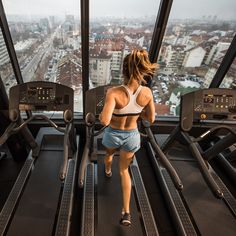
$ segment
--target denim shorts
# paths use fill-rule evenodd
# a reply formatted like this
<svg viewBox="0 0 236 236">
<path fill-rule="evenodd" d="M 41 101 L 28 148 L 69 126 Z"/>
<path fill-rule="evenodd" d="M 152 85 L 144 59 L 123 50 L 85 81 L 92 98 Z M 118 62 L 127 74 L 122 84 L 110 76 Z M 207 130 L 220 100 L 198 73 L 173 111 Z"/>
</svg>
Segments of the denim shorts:
<svg viewBox="0 0 236 236">
<path fill-rule="evenodd" d="M 109 126 L 105 129 L 103 136 L 102 143 L 106 148 L 115 149 L 121 149 L 128 152 L 132 152 L 134 153 L 139 150 L 140 146 L 140 134 L 138 130 L 139 129 L 127 130 L 122 130 L 114 129 Z"/>
</svg>

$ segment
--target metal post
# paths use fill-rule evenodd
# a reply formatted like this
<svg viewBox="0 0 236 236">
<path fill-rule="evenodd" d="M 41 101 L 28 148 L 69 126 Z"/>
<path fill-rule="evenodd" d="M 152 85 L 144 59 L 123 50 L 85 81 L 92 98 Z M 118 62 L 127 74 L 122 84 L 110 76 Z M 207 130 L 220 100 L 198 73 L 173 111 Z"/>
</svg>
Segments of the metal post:
<svg viewBox="0 0 236 236">
<path fill-rule="evenodd" d="M 85 94 L 86 92 L 89 88 L 89 0 L 81 0 L 81 31 L 82 51 L 82 76 L 83 96 L 83 118 L 85 119 Z"/>
</svg>

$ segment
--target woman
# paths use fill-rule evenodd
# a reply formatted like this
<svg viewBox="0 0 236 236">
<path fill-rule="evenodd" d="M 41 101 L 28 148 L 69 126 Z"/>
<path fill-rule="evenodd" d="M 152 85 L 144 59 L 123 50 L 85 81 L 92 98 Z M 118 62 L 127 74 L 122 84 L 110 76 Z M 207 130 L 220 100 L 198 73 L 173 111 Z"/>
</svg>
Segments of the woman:
<svg viewBox="0 0 236 236">
<path fill-rule="evenodd" d="M 120 223 L 127 226 L 131 224 L 130 206 L 131 184 L 131 180 L 128 169 L 135 152 L 140 148 L 140 135 L 137 128 L 137 121 L 139 117 L 153 123 L 155 119 L 155 111 L 152 92 L 149 88 L 141 85 L 146 83 L 144 76 L 152 77 L 157 67 L 157 63 L 151 63 L 149 60 L 147 51 L 143 50 L 134 50 L 124 58 L 123 65 L 123 69 L 124 85 L 119 86 L 108 89 L 103 109 L 100 115 L 100 121 L 103 126 L 108 126 L 105 130 L 102 143 L 106 148 L 106 156 L 104 159 L 105 169 L 105 173 L 108 178 L 112 176 L 111 168 L 114 152 L 119 149 L 120 158 L 119 161 L 119 172 L 120 172 L 123 202 L 122 216 Z"/>
</svg>

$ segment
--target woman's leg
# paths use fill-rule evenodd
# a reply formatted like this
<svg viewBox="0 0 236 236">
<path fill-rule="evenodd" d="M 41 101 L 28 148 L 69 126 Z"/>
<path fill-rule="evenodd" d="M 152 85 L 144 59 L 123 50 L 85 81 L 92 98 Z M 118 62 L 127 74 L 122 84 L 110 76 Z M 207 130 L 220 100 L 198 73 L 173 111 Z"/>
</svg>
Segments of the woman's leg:
<svg viewBox="0 0 236 236">
<path fill-rule="evenodd" d="M 106 148 L 106 155 L 104 159 L 105 168 L 105 172 L 108 174 L 111 173 L 111 168 L 113 157 L 114 152 L 115 154 L 116 149 L 112 149 Z"/>
<path fill-rule="evenodd" d="M 132 152 L 127 152 L 123 150 L 120 150 L 120 157 L 119 166 L 121 181 L 122 192 L 123 200 L 123 208 L 122 210 L 126 213 L 130 213 L 130 205 L 131 187 L 131 179 L 130 177 L 128 168 L 132 160 L 134 153 Z"/>
</svg>

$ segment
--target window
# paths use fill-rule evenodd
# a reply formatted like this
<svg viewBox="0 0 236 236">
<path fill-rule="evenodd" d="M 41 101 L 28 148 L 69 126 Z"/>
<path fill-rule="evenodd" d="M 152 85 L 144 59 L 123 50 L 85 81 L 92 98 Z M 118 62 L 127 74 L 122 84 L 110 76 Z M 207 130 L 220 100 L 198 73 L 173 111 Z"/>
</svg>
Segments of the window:
<svg viewBox="0 0 236 236">
<path fill-rule="evenodd" d="M 14 46 L 24 82 L 40 80 L 51 81 L 61 83 L 73 88 L 75 92 L 75 111 L 82 112 L 82 74 L 81 55 L 80 50 L 81 46 L 80 27 L 80 1 L 76 0 L 60 1 L 53 0 L 49 1 L 45 0 L 11 0 L 13 1 L 4 0 L 3 4 L 8 22 Z M 9 77 L 15 77 L 12 73 Z"/>
<path fill-rule="evenodd" d="M 152 89 L 158 115 L 178 116 L 180 98 L 182 94 L 198 89 L 208 87 L 218 68 L 230 44 L 235 33 L 236 23 L 236 2 L 232 0 L 201 0 L 197 1 L 179 0 L 174 0 L 170 14 L 169 20 L 159 54 L 158 61 L 160 68 L 154 78 Z M 42 80 L 58 82 L 72 87 L 75 92 L 75 111 L 82 112 L 82 72 L 81 53 L 80 0 L 61 1 L 51 0 L 3 0 L 3 4 L 6 14 L 18 61 L 24 81 Z M 149 51 L 155 23 L 160 1 L 152 0 L 143 1 L 139 0 L 119 1 L 109 0 L 90 0 L 90 21 L 89 50 L 90 60 L 89 75 L 90 79 L 89 84 L 90 88 L 107 84 L 120 84 L 123 80 L 121 71 L 123 58 L 134 48 L 142 48 Z M 8 89 L 15 83 L 13 71 L 3 63 L 1 67 L 1 75 Z M 6 55 L 2 38 L 0 34 L 0 63 Z M 224 86 L 231 86 L 225 78 Z"/>
<path fill-rule="evenodd" d="M 178 116 L 179 112 L 180 96 L 185 93 L 190 92 L 194 90 L 208 87 L 216 72 L 235 34 L 236 22 L 235 9 L 236 11 L 236 2 L 229 0 L 224 1 L 202 0 L 198 1 L 176 0 L 173 3 L 168 23 L 159 54 L 158 61 L 160 68 L 157 75 L 154 79 L 153 88 L 154 99 L 156 103 L 157 115 L 169 115 Z"/>
<path fill-rule="evenodd" d="M 141 48 L 149 50 L 160 1 L 150 0 L 145 1 L 137 0 L 133 0 L 127 1 L 123 0 L 117 1 L 112 0 L 108 1 L 104 0 L 90 0 L 90 39 L 89 37 L 90 46 L 89 52 L 90 56 L 90 69 L 89 73 L 90 77 L 90 88 L 108 84 L 118 84 L 122 83 L 122 63 L 125 56 L 135 48 Z"/>
</svg>

